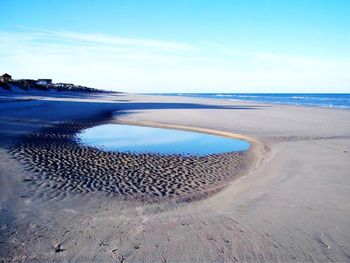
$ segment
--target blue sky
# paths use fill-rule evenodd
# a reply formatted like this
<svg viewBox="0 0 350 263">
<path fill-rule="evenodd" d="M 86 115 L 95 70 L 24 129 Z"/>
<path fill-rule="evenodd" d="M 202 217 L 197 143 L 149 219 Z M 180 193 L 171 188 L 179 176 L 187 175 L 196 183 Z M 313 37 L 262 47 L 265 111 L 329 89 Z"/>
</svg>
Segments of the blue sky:
<svg viewBox="0 0 350 263">
<path fill-rule="evenodd" d="M 113 1 L 59 0 L 2 0 L 0 23 L 0 71 L 10 73 L 15 78 L 53 78 L 55 82 L 71 82 L 98 88 L 134 92 L 350 92 L 350 0 L 295 0 L 291 1 L 263 0 L 171 0 L 118 0 Z"/>
</svg>

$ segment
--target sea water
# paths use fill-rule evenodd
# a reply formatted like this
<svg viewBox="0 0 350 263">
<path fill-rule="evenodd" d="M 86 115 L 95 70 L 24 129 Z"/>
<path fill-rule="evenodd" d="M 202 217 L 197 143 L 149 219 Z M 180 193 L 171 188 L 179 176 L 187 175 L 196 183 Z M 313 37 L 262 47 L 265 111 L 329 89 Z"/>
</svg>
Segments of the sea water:
<svg viewBox="0 0 350 263">
<path fill-rule="evenodd" d="M 163 93 L 159 94 L 158 95 L 184 96 L 189 97 L 211 98 L 229 100 L 236 100 L 256 102 L 281 104 L 309 106 L 328 107 L 350 109 L 350 94 L 348 93 L 343 94 L 337 93 L 321 93 L 317 94 L 313 93 L 312 94 L 308 93 Z"/>
<path fill-rule="evenodd" d="M 201 133 L 169 129 L 147 127 L 127 125 L 111 124 L 106 124 L 86 129 L 77 135 L 78 140 L 82 144 L 95 147 L 109 151 L 145 153 L 174 154 L 206 156 L 206 155 L 230 152 L 245 151 L 251 146 L 247 141 L 225 137 Z"/>
</svg>

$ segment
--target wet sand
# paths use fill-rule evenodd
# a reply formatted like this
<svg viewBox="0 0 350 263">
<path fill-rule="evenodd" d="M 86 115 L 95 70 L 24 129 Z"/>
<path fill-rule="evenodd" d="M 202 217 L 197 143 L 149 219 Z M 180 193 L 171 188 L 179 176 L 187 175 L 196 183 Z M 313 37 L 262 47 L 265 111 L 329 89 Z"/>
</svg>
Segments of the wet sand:
<svg viewBox="0 0 350 263">
<path fill-rule="evenodd" d="M 350 159 L 350 112 L 345 110 L 300 107 L 173 97 L 110 94 L 101 96 L 75 97 L 8 97 L 0 104 L 0 138 L 1 234 L 0 258 L 5 261 L 106 262 L 227 262 L 244 261 L 255 262 L 278 261 L 349 261 L 350 232 L 348 228 L 350 189 L 349 167 Z M 82 147 L 71 140 L 74 133 L 87 125 L 92 125 L 106 118 L 111 122 L 207 131 L 215 130 L 224 135 L 239 134 L 251 141 L 253 146 L 249 153 L 216 155 L 203 158 L 173 156 L 163 157 L 147 154 L 141 156 L 121 153 L 108 153 L 89 147 Z M 113 188 L 117 181 L 122 188 Z"/>
</svg>

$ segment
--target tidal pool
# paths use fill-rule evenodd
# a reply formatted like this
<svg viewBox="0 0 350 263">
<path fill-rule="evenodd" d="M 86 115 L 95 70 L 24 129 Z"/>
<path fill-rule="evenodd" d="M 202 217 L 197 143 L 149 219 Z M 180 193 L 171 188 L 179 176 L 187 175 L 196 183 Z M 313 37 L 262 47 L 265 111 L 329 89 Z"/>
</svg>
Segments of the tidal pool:
<svg viewBox="0 0 350 263">
<path fill-rule="evenodd" d="M 235 139 L 202 133 L 176 130 L 159 128 L 114 124 L 106 124 L 86 129 L 77 135 L 78 139 L 82 144 L 99 148 L 104 150 L 111 151 L 125 152 L 146 153 L 171 154 L 194 155 L 202 156 L 206 155 L 230 152 L 244 151 L 251 147 L 249 143 L 243 140 Z"/>
</svg>

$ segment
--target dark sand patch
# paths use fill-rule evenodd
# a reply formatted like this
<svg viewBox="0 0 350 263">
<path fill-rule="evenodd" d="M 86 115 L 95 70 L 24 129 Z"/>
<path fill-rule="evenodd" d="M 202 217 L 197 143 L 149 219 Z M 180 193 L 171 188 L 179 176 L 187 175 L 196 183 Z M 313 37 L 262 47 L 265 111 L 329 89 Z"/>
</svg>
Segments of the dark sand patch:
<svg viewBox="0 0 350 263">
<path fill-rule="evenodd" d="M 159 201 L 166 200 L 187 201 L 201 199 L 220 190 L 242 172 L 247 166 L 247 154 L 242 152 L 236 152 L 203 156 L 163 155 L 146 153 L 142 154 L 104 151 L 96 148 L 80 145 L 75 138 L 75 134 L 85 128 L 100 124 L 102 122 L 70 122 L 56 125 L 46 129 L 39 133 L 29 135 L 20 143 L 11 148 L 10 153 L 28 169 L 34 173 L 32 177 L 24 179 L 32 185 L 49 190 L 55 190 L 55 193 L 77 193 L 102 192 L 116 196 L 122 199 L 148 201 Z"/>
</svg>

